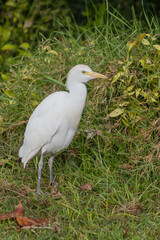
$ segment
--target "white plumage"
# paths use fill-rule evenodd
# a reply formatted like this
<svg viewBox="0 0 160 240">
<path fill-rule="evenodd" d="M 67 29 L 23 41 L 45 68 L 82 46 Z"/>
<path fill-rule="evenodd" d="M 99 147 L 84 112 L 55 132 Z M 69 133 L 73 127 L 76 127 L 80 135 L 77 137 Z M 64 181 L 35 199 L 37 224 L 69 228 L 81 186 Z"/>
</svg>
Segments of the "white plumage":
<svg viewBox="0 0 160 240">
<path fill-rule="evenodd" d="M 49 160 L 50 174 L 50 180 L 53 184 L 53 175 L 52 168 L 53 158 L 54 154 L 55 154 L 68 147 L 72 140 L 76 132 L 85 104 L 87 94 L 87 90 L 85 84 L 87 82 L 91 79 L 97 78 L 107 78 L 103 75 L 98 73 L 93 72 L 88 66 L 80 64 L 72 68 L 69 72 L 67 78 L 66 86 L 69 92 L 62 91 L 53 93 L 44 99 L 37 107 L 32 114 L 27 124 L 24 136 L 24 141 L 19 151 L 19 157 L 22 158 L 22 162 L 25 168 L 28 161 L 32 159 L 36 155 L 41 155 L 41 158 L 39 164 L 38 183 L 37 192 L 40 193 L 40 189 L 41 173 L 43 166 L 43 156 L 47 154 L 51 154 L 53 155 Z"/>
</svg>

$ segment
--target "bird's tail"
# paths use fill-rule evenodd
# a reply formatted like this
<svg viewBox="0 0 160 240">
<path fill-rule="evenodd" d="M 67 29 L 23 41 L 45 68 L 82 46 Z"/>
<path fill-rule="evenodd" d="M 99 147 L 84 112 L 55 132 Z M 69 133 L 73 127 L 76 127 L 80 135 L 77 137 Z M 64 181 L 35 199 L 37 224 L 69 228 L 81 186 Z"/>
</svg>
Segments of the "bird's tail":
<svg viewBox="0 0 160 240">
<path fill-rule="evenodd" d="M 25 168 L 27 161 L 25 161 L 26 158 L 24 156 L 24 149 L 23 145 L 22 145 L 19 150 L 19 157 L 20 157 L 23 164 L 24 169 Z"/>
<path fill-rule="evenodd" d="M 28 151 L 26 151 L 25 147 L 22 145 L 19 151 L 19 157 L 20 157 L 23 164 L 24 169 L 28 161 L 32 159 L 37 153 L 39 149 L 35 149 L 28 153 Z"/>
<path fill-rule="evenodd" d="M 22 145 L 19 150 L 19 157 L 22 158 L 23 158 L 24 153 L 23 152 L 23 145 Z"/>
</svg>

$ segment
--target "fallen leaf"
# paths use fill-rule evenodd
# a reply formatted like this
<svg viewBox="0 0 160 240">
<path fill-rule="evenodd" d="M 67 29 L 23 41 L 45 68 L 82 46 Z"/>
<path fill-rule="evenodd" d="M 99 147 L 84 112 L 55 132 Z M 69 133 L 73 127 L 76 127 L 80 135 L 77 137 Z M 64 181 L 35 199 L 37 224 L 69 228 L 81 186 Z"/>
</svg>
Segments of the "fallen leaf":
<svg viewBox="0 0 160 240">
<path fill-rule="evenodd" d="M 0 215 L 0 220 L 4 220 L 12 218 L 16 218 L 18 216 L 24 216 L 24 213 L 21 202 L 19 202 L 19 204 L 17 208 L 15 208 L 17 209 L 11 212 L 7 212 L 3 215 Z"/>
<path fill-rule="evenodd" d="M 10 219 L 11 218 L 15 218 L 16 216 L 16 215 L 15 211 L 11 212 L 7 212 L 3 215 L 0 215 L 0 221 L 3 220 Z"/>
<path fill-rule="evenodd" d="M 153 45 L 153 47 L 157 49 L 159 52 L 160 50 L 160 45 Z"/>
<path fill-rule="evenodd" d="M 5 219 L 15 218 L 21 227 L 23 227 L 30 226 L 28 227 L 37 226 L 41 226 L 47 223 L 49 223 L 49 221 L 45 220 L 39 218 L 37 219 L 30 217 L 28 217 L 24 216 L 24 212 L 21 202 L 19 202 L 19 204 L 17 208 L 13 211 L 11 212 L 7 212 L 3 215 L 0 215 L 0 220 L 7 220 Z"/>
<path fill-rule="evenodd" d="M 24 212 L 21 202 L 19 202 L 19 204 L 15 211 L 18 216 L 24 216 Z"/>
<path fill-rule="evenodd" d="M 58 190 L 56 186 L 55 186 L 51 188 L 51 196 L 58 199 L 62 197 L 62 195 Z"/>
<path fill-rule="evenodd" d="M 92 190 L 93 182 L 89 182 L 89 183 L 81 185 L 80 187 L 82 190 L 86 190 L 91 191 Z"/>
<path fill-rule="evenodd" d="M 32 18 L 28 19 L 26 19 L 24 23 L 24 28 L 30 28 L 32 26 L 33 22 Z"/>
<path fill-rule="evenodd" d="M 142 39 L 142 44 L 145 45 L 150 45 L 150 42 L 146 39 Z"/>
<path fill-rule="evenodd" d="M 36 219 L 31 217 L 22 216 L 18 216 L 17 218 L 16 216 L 16 219 L 20 226 L 24 227 L 27 226 L 41 226 L 47 223 L 49 223 L 49 221 L 45 220 L 38 218 L 40 219 Z"/>
<path fill-rule="evenodd" d="M 118 108 L 116 109 L 109 114 L 109 117 L 116 117 L 120 115 L 124 112 L 124 109 Z"/>
</svg>

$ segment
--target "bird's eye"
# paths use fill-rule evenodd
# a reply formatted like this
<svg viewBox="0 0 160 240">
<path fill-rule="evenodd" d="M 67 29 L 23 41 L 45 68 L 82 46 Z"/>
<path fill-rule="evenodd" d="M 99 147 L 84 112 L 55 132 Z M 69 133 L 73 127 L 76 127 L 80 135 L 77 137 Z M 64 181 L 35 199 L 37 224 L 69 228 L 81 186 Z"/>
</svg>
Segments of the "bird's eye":
<svg viewBox="0 0 160 240">
<path fill-rule="evenodd" d="M 82 70 L 82 73 L 85 74 L 87 72 L 84 70 Z"/>
</svg>

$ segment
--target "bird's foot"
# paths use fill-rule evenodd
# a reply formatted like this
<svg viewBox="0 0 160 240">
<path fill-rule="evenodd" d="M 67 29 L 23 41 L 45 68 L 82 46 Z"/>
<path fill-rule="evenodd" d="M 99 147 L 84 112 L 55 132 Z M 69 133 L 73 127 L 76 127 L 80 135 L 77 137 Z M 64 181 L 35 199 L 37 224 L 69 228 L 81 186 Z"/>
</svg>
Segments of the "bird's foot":
<svg viewBox="0 0 160 240">
<path fill-rule="evenodd" d="M 37 188 L 37 194 L 39 195 L 43 195 L 41 196 L 46 195 L 48 194 L 44 192 L 43 192 L 38 189 Z"/>
<path fill-rule="evenodd" d="M 53 182 L 50 183 L 50 186 L 54 188 L 57 188 L 58 187 L 58 183 L 53 181 Z"/>
</svg>

